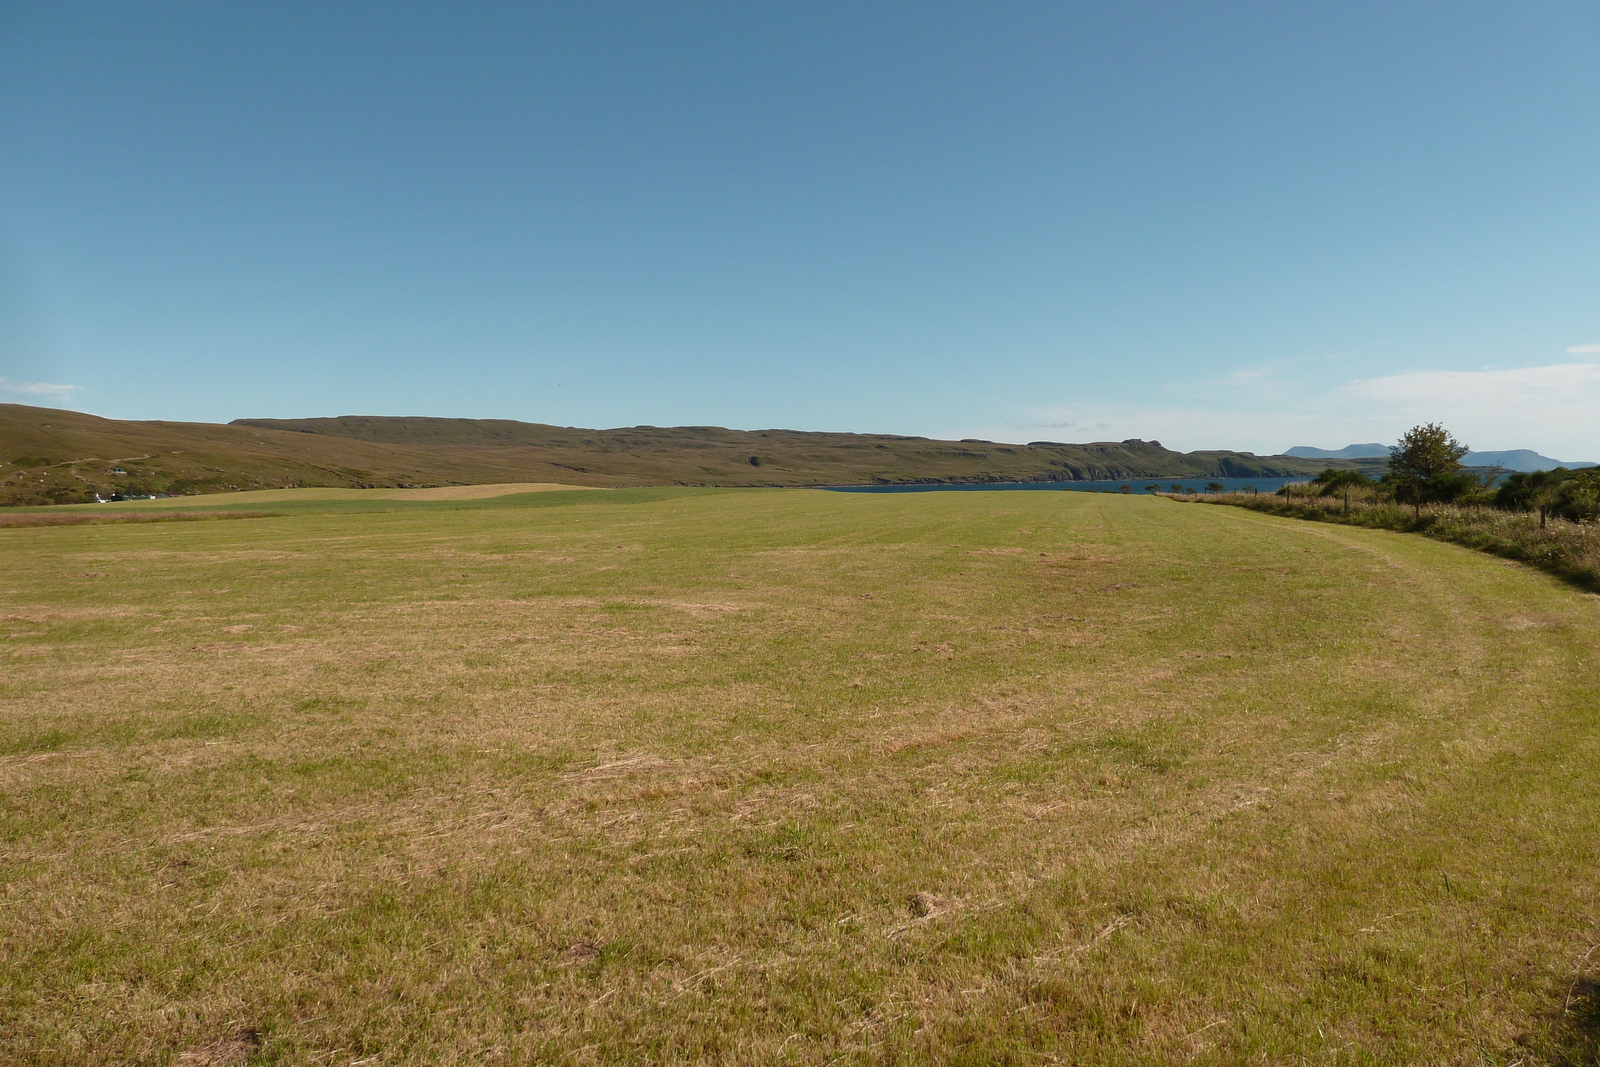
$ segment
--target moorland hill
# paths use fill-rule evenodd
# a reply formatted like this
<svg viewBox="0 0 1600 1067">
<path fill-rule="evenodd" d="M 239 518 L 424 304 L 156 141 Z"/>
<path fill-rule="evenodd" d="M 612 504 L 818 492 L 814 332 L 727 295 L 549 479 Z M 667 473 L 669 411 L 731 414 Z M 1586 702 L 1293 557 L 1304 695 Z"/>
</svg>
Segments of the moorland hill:
<svg viewBox="0 0 1600 1067">
<path fill-rule="evenodd" d="M 0 504 L 27 505 L 74 502 L 115 494 L 187 494 L 303 486 L 396 487 L 515 482 L 559 482 L 598 486 L 683 485 L 716 486 L 778 486 L 1235 477 L 1258 478 L 1310 475 L 1329 465 L 1327 461 L 1219 450 L 1179 453 L 1152 441 L 1008 444 L 976 440 L 950 441 L 896 435 L 648 426 L 595 430 L 503 420 L 353 416 L 305 419 L 243 419 L 227 424 L 115 420 L 59 409 L 0 404 Z"/>
</svg>

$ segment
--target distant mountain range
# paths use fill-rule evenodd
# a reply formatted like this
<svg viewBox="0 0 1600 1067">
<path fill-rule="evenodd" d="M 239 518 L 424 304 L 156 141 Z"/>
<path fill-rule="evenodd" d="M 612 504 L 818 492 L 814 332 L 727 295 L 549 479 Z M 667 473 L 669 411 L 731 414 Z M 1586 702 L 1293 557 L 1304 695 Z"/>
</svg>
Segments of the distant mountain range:
<svg viewBox="0 0 1600 1067">
<path fill-rule="evenodd" d="M 1469 466 L 1493 467 L 1497 466 L 1513 471 L 1527 472 L 1552 469 L 1559 466 L 1571 469 L 1596 466 L 1596 463 L 1585 461 L 1563 461 L 1544 456 L 1527 449 L 1496 451 L 1469 451 L 1462 461 Z M 1310 446 L 1295 446 L 1285 451 L 1284 455 L 1298 458 L 1347 460 L 1371 458 L 1386 458 L 1389 454 L 1389 447 L 1381 443 L 1351 444 L 1338 450 L 1322 449 Z"/>
<path fill-rule="evenodd" d="M 1388 458 L 1389 446 L 1379 443 L 1353 444 L 1337 450 L 1322 449 L 1310 446 L 1294 446 L 1283 454 L 1300 458 L 1323 459 Z"/>
<path fill-rule="evenodd" d="M 1464 458 L 1465 464 L 1475 466 L 1499 466 L 1512 471 L 1526 471 L 1547 470 L 1558 466 L 1571 469 L 1597 466 L 1593 461 L 1562 461 L 1549 458 L 1527 449 L 1477 452 L 1469 451 Z"/>
</svg>

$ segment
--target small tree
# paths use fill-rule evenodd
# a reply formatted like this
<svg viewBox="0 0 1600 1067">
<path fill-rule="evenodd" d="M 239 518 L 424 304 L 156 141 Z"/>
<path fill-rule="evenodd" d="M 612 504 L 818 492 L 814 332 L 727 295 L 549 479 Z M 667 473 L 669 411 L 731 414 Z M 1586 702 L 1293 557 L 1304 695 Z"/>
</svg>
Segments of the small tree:
<svg viewBox="0 0 1600 1067">
<path fill-rule="evenodd" d="M 1183 485 L 1179 483 L 1172 483 L 1169 488 L 1174 495 L 1180 495 L 1184 493 L 1185 489 Z"/>
<path fill-rule="evenodd" d="M 1161 487 L 1157 484 L 1149 484 L 1144 487 L 1144 492 L 1148 494 L 1154 494 L 1159 493 Z"/>
<path fill-rule="evenodd" d="M 1207 482 L 1206 491 L 1214 494 L 1223 492 L 1225 487 L 1222 483 L 1215 481 Z"/>
<path fill-rule="evenodd" d="M 1600 468 L 1591 468 L 1572 472 L 1563 480 L 1552 511 L 1573 522 L 1594 522 L 1600 519 Z"/>
<path fill-rule="evenodd" d="M 1548 513 L 1559 500 L 1569 473 L 1566 469 L 1557 467 L 1553 470 L 1544 470 L 1527 473 L 1517 472 L 1510 475 L 1496 493 L 1495 502 L 1497 506 L 1519 510 L 1538 510 L 1541 530 L 1546 527 Z"/>
<path fill-rule="evenodd" d="M 1313 484 L 1318 486 L 1323 495 L 1342 494 L 1344 513 L 1348 515 L 1351 489 L 1357 487 L 1369 487 L 1374 484 L 1373 480 L 1353 469 L 1344 469 L 1330 468 L 1325 470 L 1313 480 Z"/>
<path fill-rule="evenodd" d="M 1562 486 L 1559 481 L 1551 481 L 1540 487 L 1534 494 L 1533 504 L 1538 509 L 1540 529 L 1546 529 L 1548 514 L 1560 499 Z"/>
<path fill-rule="evenodd" d="M 1385 480 L 1392 485 L 1397 500 L 1414 504 L 1416 518 L 1420 518 L 1420 504 L 1429 500 L 1454 498 L 1462 487 L 1460 483 L 1461 461 L 1468 449 L 1439 424 L 1430 423 L 1412 427 L 1390 451 L 1389 468 Z"/>
</svg>

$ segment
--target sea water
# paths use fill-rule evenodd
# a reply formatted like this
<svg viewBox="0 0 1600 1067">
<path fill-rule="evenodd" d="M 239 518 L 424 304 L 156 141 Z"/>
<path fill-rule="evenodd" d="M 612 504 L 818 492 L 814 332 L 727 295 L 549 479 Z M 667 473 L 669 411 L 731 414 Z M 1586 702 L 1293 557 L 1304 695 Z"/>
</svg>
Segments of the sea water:
<svg viewBox="0 0 1600 1067">
<path fill-rule="evenodd" d="M 941 491 L 1012 491 L 1023 490 L 1103 492 L 1145 494 L 1153 487 L 1155 492 L 1168 493 L 1176 491 L 1184 493 L 1204 493 L 1209 483 L 1219 483 L 1229 492 L 1253 490 L 1270 494 L 1286 484 L 1303 484 L 1309 480 L 1302 476 L 1293 478 L 1151 478 L 1116 480 L 1092 480 L 1070 481 L 866 485 L 825 487 L 833 491 L 846 492 L 891 493 Z"/>
</svg>

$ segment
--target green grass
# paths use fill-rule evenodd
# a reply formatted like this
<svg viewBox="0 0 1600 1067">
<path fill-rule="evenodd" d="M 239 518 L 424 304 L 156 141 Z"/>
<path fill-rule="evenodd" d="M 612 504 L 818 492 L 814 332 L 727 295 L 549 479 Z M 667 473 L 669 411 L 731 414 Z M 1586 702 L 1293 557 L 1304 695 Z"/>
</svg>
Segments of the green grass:
<svg viewBox="0 0 1600 1067">
<path fill-rule="evenodd" d="M 1370 498 L 1374 495 L 1369 489 L 1347 509 L 1339 498 L 1302 496 L 1293 499 L 1255 494 L 1231 493 L 1192 497 L 1189 501 L 1229 505 L 1287 517 L 1414 533 L 1530 564 L 1590 591 L 1600 592 L 1600 527 L 1591 522 L 1570 522 L 1555 516 L 1543 524 L 1533 512 L 1514 512 L 1481 505 L 1432 504 L 1417 508 Z"/>
<path fill-rule="evenodd" d="M 1139 497 L 1033 493 L 861 495 L 798 491 L 628 491 L 360 508 L 340 503 L 243 521 L 0 528 L 0 1062 L 29 1064 L 876 1063 L 1593 1063 L 1600 854 L 1600 599 L 1525 568 L 1428 539 Z"/>
</svg>

